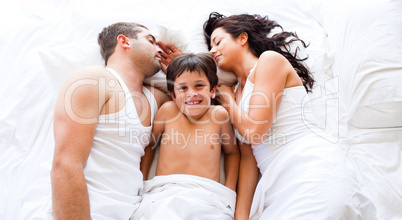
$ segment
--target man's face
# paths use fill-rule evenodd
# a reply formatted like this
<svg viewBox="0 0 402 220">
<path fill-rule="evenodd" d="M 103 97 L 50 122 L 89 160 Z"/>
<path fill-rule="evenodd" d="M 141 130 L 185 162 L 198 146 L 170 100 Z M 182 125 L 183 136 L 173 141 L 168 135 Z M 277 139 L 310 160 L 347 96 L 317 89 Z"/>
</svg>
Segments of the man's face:
<svg viewBox="0 0 402 220">
<path fill-rule="evenodd" d="M 133 53 L 133 60 L 145 73 L 146 77 L 151 76 L 158 72 L 161 67 L 161 58 L 160 53 L 162 50 L 156 43 L 155 39 L 148 29 L 142 28 L 141 27 L 142 31 L 137 34 L 137 39 L 130 39 L 132 45 L 131 49 Z"/>
</svg>

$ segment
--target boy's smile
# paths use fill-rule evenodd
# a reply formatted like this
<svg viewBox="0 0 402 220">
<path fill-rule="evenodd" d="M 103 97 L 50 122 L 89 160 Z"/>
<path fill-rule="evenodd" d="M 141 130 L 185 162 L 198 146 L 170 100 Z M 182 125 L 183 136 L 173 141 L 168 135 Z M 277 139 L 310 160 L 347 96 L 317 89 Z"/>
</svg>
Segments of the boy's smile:
<svg viewBox="0 0 402 220">
<path fill-rule="evenodd" d="M 210 99 L 215 97 L 215 87 L 211 92 L 210 85 L 208 79 L 204 73 L 184 71 L 180 76 L 175 79 L 174 86 L 175 98 L 173 98 L 181 112 L 187 116 L 192 118 L 197 119 L 204 115 L 208 110 L 211 103 Z"/>
<path fill-rule="evenodd" d="M 201 100 L 193 100 L 189 101 L 186 101 L 185 104 L 190 105 L 196 105 L 201 103 L 203 101 Z"/>
</svg>

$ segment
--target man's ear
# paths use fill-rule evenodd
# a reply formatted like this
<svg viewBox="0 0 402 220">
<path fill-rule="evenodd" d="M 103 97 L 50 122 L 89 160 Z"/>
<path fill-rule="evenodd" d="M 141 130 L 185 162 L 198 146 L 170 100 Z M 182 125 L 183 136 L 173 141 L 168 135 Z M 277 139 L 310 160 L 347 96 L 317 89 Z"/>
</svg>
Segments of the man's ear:
<svg viewBox="0 0 402 220">
<path fill-rule="evenodd" d="M 248 34 L 246 32 L 242 32 L 238 37 L 238 39 L 241 45 L 243 46 L 247 43 L 248 39 Z"/>
<path fill-rule="evenodd" d="M 124 48 L 128 48 L 129 50 L 130 46 L 129 38 L 128 38 L 124 35 L 121 34 L 117 36 L 117 41 L 120 46 Z"/>
<path fill-rule="evenodd" d="M 211 98 L 214 99 L 216 96 L 216 87 L 218 86 L 214 86 L 210 93 Z"/>
<path fill-rule="evenodd" d="M 169 92 L 171 96 L 173 101 L 175 101 L 175 97 L 173 92 L 169 91 Z"/>
</svg>

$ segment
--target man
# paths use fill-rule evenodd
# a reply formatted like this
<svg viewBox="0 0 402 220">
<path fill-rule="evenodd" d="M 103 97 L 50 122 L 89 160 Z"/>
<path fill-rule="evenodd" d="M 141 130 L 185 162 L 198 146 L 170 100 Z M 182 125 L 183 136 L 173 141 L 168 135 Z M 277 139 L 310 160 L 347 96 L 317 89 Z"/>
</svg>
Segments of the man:
<svg viewBox="0 0 402 220">
<path fill-rule="evenodd" d="M 102 55 L 105 60 L 106 68 L 99 66 L 87 67 L 79 70 L 66 80 L 59 93 L 55 107 L 54 122 L 55 148 L 51 176 L 53 217 L 59 219 L 129 219 L 139 204 L 140 198 L 138 194 L 143 185 L 143 178 L 139 167 L 141 158 L 144 153 L 144 149 L 149 143 L 152 121 L 158 107 L 169 99 L 163 92 L 153 88 L 147 88 L 143 86 L 144 79 L 153 75 L 161 69 L 161 50 L 156 43 L 155 38 L 146 27 L 138 24 L 121 22 L 106 27 L 99 35 L 98 42 L 100 46 Z"/>
</svg>

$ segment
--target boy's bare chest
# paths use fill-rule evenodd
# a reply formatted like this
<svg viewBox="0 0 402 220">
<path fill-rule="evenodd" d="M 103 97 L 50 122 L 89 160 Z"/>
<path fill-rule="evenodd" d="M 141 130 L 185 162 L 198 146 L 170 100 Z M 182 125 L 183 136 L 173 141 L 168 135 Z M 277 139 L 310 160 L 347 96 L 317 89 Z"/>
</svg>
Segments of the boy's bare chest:
<svg viewBox="0 0 402 220">
<path fill-rule="evenodd" d="M 179 147 L 183 149 L 189 147 L 200 147 L 205 148 L 205 146 L 209 147 L 213 149 L 217 148 L 221 143 L 220 130 L 220 125 L 214 123 L 202 124 L 194 124 L 181 123 L 173 125 L 167 126 L 166 125 L 164 133 L 162 137 L 162 144 L 171 146 L 175 146 Z M 187 149 L 190 150 L 191 148 Z"/>
</svg>

